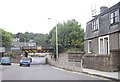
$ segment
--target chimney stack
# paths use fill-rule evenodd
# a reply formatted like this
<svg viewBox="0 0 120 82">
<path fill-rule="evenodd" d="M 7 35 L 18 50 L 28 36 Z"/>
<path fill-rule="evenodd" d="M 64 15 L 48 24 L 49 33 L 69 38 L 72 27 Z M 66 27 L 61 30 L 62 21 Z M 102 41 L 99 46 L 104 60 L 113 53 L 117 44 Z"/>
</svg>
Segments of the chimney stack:
<svg viewBox="0 0 120 82">
<path fill-rule="evenodd" d="M 108 7 L 106 6 L 102 6 L 101 5 L 100 10 L 101 13 L 108 9 Z"/>
</svg>

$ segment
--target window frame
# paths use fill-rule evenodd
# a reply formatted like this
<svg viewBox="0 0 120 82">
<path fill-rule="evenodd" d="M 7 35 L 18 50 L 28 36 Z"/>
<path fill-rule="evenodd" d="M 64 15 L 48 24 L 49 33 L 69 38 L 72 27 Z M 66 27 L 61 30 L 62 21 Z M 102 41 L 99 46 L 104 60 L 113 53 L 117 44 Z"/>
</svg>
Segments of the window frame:
<svg viewBox="0 0 120 82">
<path fill-rule="evenodd" d="M 109 41 L 109 35 L 107 35 L 105 36 L 99 37 L 98 42 L 99 54 L 106 54 L 105 51 L 105 40 L 107 37 L 108 41 L 108 51 L 107 51 L 109 55 L 110 53 L 110 41 L 109 43 L 110 39 Z M 103 52 L 101 52 L 101 47 L 100 40 L 103 40 L 103 47 L 102 45 L 103 49 Z"/>
<path fill-rule="evenodd" d="M 92 53 L 90 50 L 90 41 L 91 43 L 91 48 L 92 46 L 92 40 L 88 40 L 88 53 Z"/>
<path fill-rule="evenodd" d="M 119 14 L 119 9 L 116 10 L 110 13 L 110 24 L 114 24 L 119 22 L 120 21 Z M 116 21 L 116 19 L 117 19 L 117 20 Z"/>
<path fill-rule="evenodd" d="M 119 11 L 117 10 L 114 12 L 115 16 L 115 23 L 118 22 L 119 22 Z M 116 19 L 117 17 L 117 21 Z"/>
<path fill-rule="evenodd" d="M 110 24 L 113 24 L 114 22 L 114 13 L 112 13 L 114 12 L 110 13 Z"/>
<path fill-rule="evenodd" d="M 98 18 L 93 20 L 92 23 L 92 32 L 95 32 L 99 30 L 99 16 Z"/>
</svg>

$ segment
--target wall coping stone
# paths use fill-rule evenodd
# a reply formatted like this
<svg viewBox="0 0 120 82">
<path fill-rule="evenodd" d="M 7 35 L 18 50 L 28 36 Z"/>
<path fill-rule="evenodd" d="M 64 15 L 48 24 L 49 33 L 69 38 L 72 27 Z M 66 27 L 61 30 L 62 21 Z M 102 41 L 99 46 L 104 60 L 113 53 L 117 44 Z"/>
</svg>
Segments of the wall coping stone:
<svg viewBox="0 0 120 82">
<path fill-rule="evenodd" d="M 66 54 L 85 54 L 85 52 L 69 52 Z"/>
<path fill-rule="evenodd" d="M 113 49 L 111 50 L 109 51 L 111 52 L 120 52 L 120 49 Z"/>
<path fill-rule="evenodd" d="M 107 54 L 85 54 L 84 57 L 109 57 L 111 55 Z"/>
</svg>

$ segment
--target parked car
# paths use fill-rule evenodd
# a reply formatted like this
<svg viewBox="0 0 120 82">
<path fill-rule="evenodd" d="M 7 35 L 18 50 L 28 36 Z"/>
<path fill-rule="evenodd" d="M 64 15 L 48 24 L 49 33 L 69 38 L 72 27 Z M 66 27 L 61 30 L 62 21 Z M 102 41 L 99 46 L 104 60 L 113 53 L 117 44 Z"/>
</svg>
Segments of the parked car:
<svg viewBox="0 0 120 82">
<path fill-rule="evenodd" d="M 2 57 L 1 60 L 1 65 L 11 65 L 11 61 L 9 57 Z"/>
<path fill-rule="evenodd" d="M 22 57 L 20 61 L 20 66 L 25 65 L 26 66 L 30 66 L 30 58 L 24 57 Z"/>
</svg>

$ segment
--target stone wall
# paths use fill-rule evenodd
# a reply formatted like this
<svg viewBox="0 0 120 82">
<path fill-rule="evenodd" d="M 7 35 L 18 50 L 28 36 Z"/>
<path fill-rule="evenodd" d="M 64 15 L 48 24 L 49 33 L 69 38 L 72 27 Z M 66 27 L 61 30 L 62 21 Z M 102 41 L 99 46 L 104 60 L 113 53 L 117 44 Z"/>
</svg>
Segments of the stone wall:
<svg viewBox="0 0 120 82">
<path fill-rule="evenodd" d="M 111 69 L 115 71 L 120 71 L 120 50 L 111 50 L 110 61 L 111 61 L 110 64 L 111 65 Z"/>
<path fill-rule="evenodd" d="M 78 54 L 71 54 L 61 53 L 60 55 L 59 53 L 59 58 L 55 60 L 53 58 L 52 60 L 50 56 L 48 60 L 49 64 L 62 68 L 69 70 L 78 71 L 82 71 L 81 66 L 81 64 L 80 59 L 81 61 L 80 56 L 82 55 Z M 68 58 L 71 57 L 68 55 L 72 55 L 73 56 L 74 55 L 73 59 L 71 58 L 72 59 Z M 76 60 L 75 61 L 75 59 L 76 59 Z"/>
<path fill-rule="evenodd" d="M 107 55 L 108 54 L 104 55 L 101 55 L 103 54 L 99 55 L 93 54 L 84 55 L 84 59 L 82 60 L 84 60 L 83 67 L 86 68 L 94 69 L 102 71 L 119 71 L 120 69 L 119 70 L 120 66 L 120 62 L 119 64 L 120 60 L 119 62 L 120 58 L 120 51 L 118 50 L 111 50 L 111 54 Z"/>
<path fill-rule="evenodd" d="M 120 71 L 120 50 L 111 50 L 110 53 L 112 54 L 107 55 L 109 54 L 104 55 L 106 54 L 102 55 L 104 54 L 97 55 L 99 54 L 85 54 L 83 58 L 82 57 L 83 63 L 82 62 L 83 68 L 88 68 L 97 70 L 109 72 Z M 59 67 L 66 69 L 72 70 L 75 71 L 82 71 L 81 66 L 81 56 L 80 56 L 81 54 L 71 54 L 61 53 L 63 54 L 59 54 L 59 58 L 57 60 L 53 60 L 55 59 L 50 57 L 49 58 L 48 60 L 49 64 Z M 73 55 L 73 57 L 71 56 Z"/>
<path fill-rule="evenodd" d="M 94 69 L 103 71 L 107 71 L 111 69 L 107 68 L 111 65 L 109 65 L 110 59 L 111 58 L 107 55 L 100 55 L 88 54 L 90 55 L 85 55 L 83 60 L 84 62 L 83 67 L 86 68 Z"/>
</svg>

